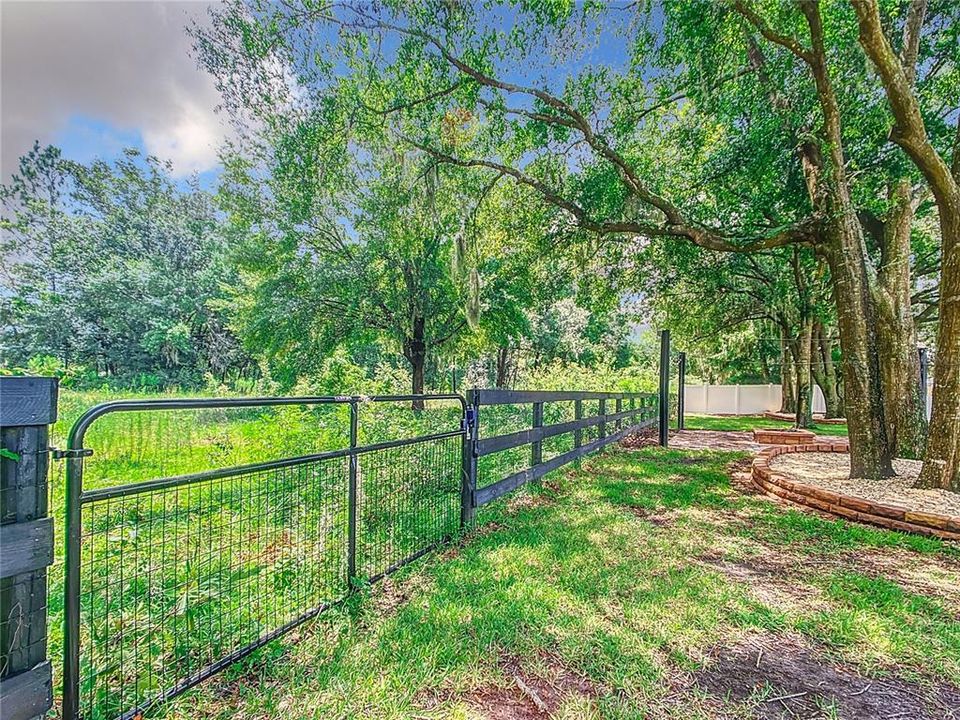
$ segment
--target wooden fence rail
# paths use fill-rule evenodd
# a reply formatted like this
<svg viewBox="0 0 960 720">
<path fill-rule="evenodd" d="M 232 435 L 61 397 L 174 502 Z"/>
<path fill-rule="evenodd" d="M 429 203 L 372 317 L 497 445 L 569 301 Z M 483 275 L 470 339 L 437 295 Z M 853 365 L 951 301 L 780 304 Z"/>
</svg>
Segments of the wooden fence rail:
<svg viewBox="0 0 960 720">
<path fill-rule="evenodd" d="M 499 390 L 474 390 L 469 397 L 471 432 L 471 441 L 467 450 L 470 458 L 465 458 L 465 498 L 473 498 L 469 505 L 462 509 L 467 522 L 472 522 L 476 509 L 528 483 L 539 479 L 548 473 L 619 440 L 631 433 L 656 425 L 659 421 L 659 396 L 651 393 L 619 393 Z M 481 437 L 480 408 L 503 405 L 532 405 L 531 428 L 487 437 Z M 477 488 L 477 459 L 525 445 L 531 446 L 530 465 L 481 488 Z M 544 408 L 545 404 L 574 402 L 575 419 L 544 426 Z M 573 435 L 573 448 L 543 461 L 543 440 L 569 433 Z M 598 427 L 597 438 L 583 444 L 583 430 Z M 594 401 L 597 407 L 597 414 L 584 416 L 584 401 Z M 616 412 L 607 413 L 611 400 Z M 625 401 L 631 408 L 623 409 Z"/>
</svg>

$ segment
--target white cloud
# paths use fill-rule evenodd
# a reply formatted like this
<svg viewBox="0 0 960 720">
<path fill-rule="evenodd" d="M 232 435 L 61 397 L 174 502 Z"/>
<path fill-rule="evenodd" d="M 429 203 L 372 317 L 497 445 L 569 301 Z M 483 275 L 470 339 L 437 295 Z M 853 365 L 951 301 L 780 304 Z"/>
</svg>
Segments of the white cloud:
<svg viewBox="0 0 960 720">
<path fill-rule="evenodd" d="M 182 175 L 209 170 L 218 164 L 217 150 L 224 136 L 224 129 L 218 118 L 212 115 L 209 109 L 182 98 L 171 122 L 162 126 L 148 126 L 143 128 L 142 135 L 147 152 L 161 158 L 171 160 L 175 174 Z"/>
<path fill-rule="evenodd" d="M 71 117 L 82 116 L 106 123 L 122 132 L 139 131 L 148 152 L 172 161 L 176 173 L 181 175 L 213 169 L 217 164 L 217 148 L 229 133 L 228 124 L 213 111 L 220 100 L 211 78 L 198 68 L 189 53 L 191 41 L 183 29 L 194 19 L 204 21 L 208 2 L 28 2 L 5 0 L 0 5 L 2 36 L 0 106 L 2 169 L 5 178 L 14 167 L 18 157 L 37 140 L 44 144 L 54 142 Z"/>
</svg>

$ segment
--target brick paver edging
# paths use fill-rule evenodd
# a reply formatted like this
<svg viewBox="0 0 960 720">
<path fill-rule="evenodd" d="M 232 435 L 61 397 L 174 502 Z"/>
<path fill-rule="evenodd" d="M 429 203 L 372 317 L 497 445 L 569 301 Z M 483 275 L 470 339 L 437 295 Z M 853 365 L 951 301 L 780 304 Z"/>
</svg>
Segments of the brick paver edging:
<svg viewBox="0 0 960 720">
<path fill-rule="evenodd" d="M 817 443 L 815 444 L 771 447 L 760 452 L 752 463 L 752 481 L 758 488 L 793 503 L 815 509 L 835 516 L 866 523 L 889 529 L 909 532 L 952 540 L 960 540 L 960 517 L 910 510 L 900 506 L 878 503 L 862 498 L 845 495 L 816 486 L 799 482 L 770 468 L 770 461 L 783 453 L 812 452 L 827 452 L 848 453 L 850 446 L 846 443 Z"/>
</svg>

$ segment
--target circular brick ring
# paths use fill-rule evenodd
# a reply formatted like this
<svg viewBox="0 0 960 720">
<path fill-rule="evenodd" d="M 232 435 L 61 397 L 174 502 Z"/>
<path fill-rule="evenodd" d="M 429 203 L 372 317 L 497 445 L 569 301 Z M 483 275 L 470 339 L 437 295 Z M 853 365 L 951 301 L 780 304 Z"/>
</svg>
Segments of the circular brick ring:
<svg viewBox="0 0 960 720">
<path fill-rule="evenodd" d="M 771 447 L 761 451 L 752 463 L 752 478 L 754 485 L 761 490 L 798 505 L 818 510 L 834 516 L 866 523 L 888 529 L 909 532 L 951 540 L 960 540 L 960 517 L 910 510 L 901 506 L 880 503 L 831 491 L 817 486 L 803 483 L 772 469 L 769 464 L 773 458 L 785 453 L 810 452 L 829 452 L 846 453 L 850 451 L 847 443 L 817 443 L 815 444 Z"/>
</svg>

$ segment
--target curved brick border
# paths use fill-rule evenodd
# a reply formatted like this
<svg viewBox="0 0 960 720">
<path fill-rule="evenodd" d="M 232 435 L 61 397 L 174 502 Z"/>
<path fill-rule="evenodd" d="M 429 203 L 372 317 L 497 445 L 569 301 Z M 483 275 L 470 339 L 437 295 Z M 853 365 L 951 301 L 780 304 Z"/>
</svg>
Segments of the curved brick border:
<svg viewBox="0 0 960 720">
<path fill-rule="evenodd" d="M 808 445 L 816 442 L 816 437 L 815 433 L 809 430 L 801 429 L 777 429 L 759 428 L 753 430 L 753 437 L 755 442 L 760 444 L 779 445 Z"/>
<path fill-rule="evenodd" d="M 771 469 L 769 461 L 781 454 L 800 452 L 850 452 L 847 443 L 817 443 L 807 445 L 771 447 L 760 452 L 752 464 L 752 479 L 755 486 L 762 490 L 794 503 L 848 519 L 866 523 L 889 529 L 909 532 L 952 540 L 960 540 L 960 517 L 910 510 L 901 506 L 882 504 L 862 498 L 840 494 L 820 487 L 799 482 Z"/>
</svg>

